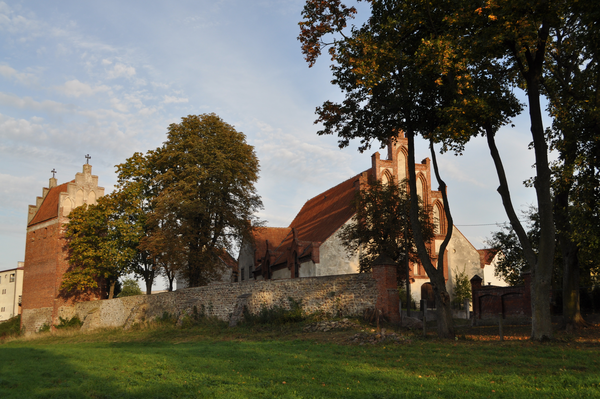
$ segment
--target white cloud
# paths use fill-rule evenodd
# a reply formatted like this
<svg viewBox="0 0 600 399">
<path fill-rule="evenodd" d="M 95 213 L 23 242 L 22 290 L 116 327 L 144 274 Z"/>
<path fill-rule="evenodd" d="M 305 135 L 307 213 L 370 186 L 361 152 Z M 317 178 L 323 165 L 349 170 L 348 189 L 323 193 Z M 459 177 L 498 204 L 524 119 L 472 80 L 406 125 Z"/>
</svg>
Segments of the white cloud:
<svg viewBox="0 0 600 399">
<path fill-rule="evenodd" d="M 0 92 L 0 105 L 22 109 L 47 112 L 53 114 L 60 114 L 74 111 L 76 107 L 73 105 L 69 105 L 50 100 L 46 100 L 39 102 L 29 97 L 20 97 L 10 94 Z"/>
<path fill-rule="evenodd" d="M 29 85 L 33 83 L 37 82 L 37 78 L 35 74 L 29 73 L 19 72 L 7 65 L 0 65 L 0 75 L 1 75 L 8 79 L 13 79 L 17 81 L 22 84 Z"/>
<path fill-rule="evenodd" d="M 120 100 L 116 98 L 112 98 L 110 101 L 111 104 L 113 108 L 121 112 L 128 112 L 128 108 L 126 104 L 125 104 Z"/>
<path fill-rule="evenodd" d="M 110 79 L 114 79 L 119 77 L 123 77 L 130 78 L 136 75 L 136 71 L 134 67 L 125 65 L 120 63 L 117 63 L 112 70 L 108 71 L 108 78 Z"/>
<path fill-rule="evenodd" d="M 167 104 L 170 103 L 187 103 L 189 102 L 188 98 L 178 97 L 166 95 L 164 97 L 163 103 Z"/>
<path fill-rule="evenodd" d="M 107 85 L 102 85 L 93 87 L 86 83 L 81 82 L 76 79 L 73 80 L 67 81 L 64 85 L 56 87 L 57 90 L 69 96 L 78 98 L 81 96 L 89 96 L 99 92 L 106 92 L 111 90 Z"/>
<path fill-rule="evenodd" d="M 103 64 L 101 65 L 111 65 L 112 63 L 112 61 L 105 59 L 103 59 L 101 63 Z"/>
<path fill-rule="evenodd" d="M 17 176 L 0 173 L 0 208 L 4 209 L 9 208 L 17 209 L 22 208 L 26 208 L 27 202 L 35 203 L 35 195 L 42 195 L 38 180 L 31 176 Z"/>
</svg>

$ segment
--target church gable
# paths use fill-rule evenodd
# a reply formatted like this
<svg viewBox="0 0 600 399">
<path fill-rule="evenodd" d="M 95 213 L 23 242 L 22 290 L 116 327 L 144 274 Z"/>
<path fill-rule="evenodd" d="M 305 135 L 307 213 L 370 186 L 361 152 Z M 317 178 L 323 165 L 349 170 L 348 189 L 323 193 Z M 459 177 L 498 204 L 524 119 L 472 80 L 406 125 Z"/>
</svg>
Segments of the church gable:
<svg viewBox="0 0 600 399">
<path fill-rule="evenodd" d="M 28 223 L 28 227 L 40 223 L 59 217 L 59 201 L 61 193 L 66 190 L 68 183 L 65 183 L 55 187 L 52 187 L 52 178 L 50 184 L 51 188 L 43 188 L 44 193 L 42 197 L 37 197 L 37 205 L 29 205 Z M 54 179 L 54 184 L 56 184 L 56 179 Z"/>
</svg>

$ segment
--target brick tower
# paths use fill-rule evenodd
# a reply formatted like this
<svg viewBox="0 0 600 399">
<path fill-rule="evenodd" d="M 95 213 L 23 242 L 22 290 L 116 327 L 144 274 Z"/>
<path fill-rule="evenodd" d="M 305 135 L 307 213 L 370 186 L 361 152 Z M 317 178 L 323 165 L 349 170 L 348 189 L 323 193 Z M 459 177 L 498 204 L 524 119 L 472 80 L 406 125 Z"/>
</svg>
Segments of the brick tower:
<svg viewBox="0 0 600 399">
<path fill-rule="evenodd" d="M 92 166 L 84 163 L 82 173 L 77 173 L 74 180 L 58 185 L 55 177 L 50 178 L 48 188 L 43 188 L 42 196 L 36 198 L 36 205 L 29 205 L 24 266 L 22 305 L 22 324 L 28 332 L 36 331 L 44 324 L 53 325 L 58 323 L 57 316 L 59 308 L 68 301 L 59 296 L 59 290 L 63 275 L 68 268 L 67 254 L 65 246 L 64 233 L 64 225 L 69 221 L 68 216 L 73 208 L 86 204 L 95 204 L 97 199 L 104 195 L 104 188 L 98 186 L 98 177 L 91 174 Z M 92 294 L 89 299 L 100 299 L 98 294 Z"/>
</svg>

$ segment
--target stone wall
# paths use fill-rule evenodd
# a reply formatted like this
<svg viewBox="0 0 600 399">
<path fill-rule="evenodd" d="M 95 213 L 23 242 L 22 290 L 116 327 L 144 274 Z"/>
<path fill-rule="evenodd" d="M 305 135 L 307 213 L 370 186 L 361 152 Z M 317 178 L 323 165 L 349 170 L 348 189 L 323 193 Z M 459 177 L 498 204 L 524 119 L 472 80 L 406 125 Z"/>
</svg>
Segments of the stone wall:
<svg viewBox="0 0 600 399">
<path fill-rule="evenodd" d="M 120 327 L 127 328 L 136 323 L 162 316 L 164 312 L 179 316 L 191 313 L 194 307 L 205 310 L 206 315 L 229 321 L 239 297 L 246 294 L 250 294 L 247 305 L 250 312 L 258 312 L 262 306 L 272 307 L 273 305 L 288 306 L 288 296 L 302 303 L 303 309 L 309 313 L 320 312 L 353 316 L 362 315 L 364 309 L 377 307 L 378 285 L 371 273 L 278 280 L 255 280 L 238 283 L 223 283 L 202 287 L 185 289 L 165 293 L 76 303 L 72 306 L 63 306 L 58 309 L 58 316 L 67 319 L 77 316 L 84 322 L 83 329 Z M 24 311 L 23 322 L 26 333 L 36 332 L 49 318 L 47 312 L 39 312 L 34 309 Z"/>
</svg>

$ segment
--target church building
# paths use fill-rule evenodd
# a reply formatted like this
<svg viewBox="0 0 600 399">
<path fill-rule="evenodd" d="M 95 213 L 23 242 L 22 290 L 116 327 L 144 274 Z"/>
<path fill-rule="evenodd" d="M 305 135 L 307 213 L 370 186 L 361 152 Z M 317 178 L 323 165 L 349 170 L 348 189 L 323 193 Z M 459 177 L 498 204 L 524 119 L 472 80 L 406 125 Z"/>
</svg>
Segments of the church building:
<svg viewBox="0 0 600 399">
<path fill-rule="evenodd" d="M 35 325 L 36 332 L 43 324 L 52 325 L 58 324 L 58 308 L 70 302 L 60 296 L 60 287 L 63 275 L 69 267 L 67 256 L 66 243 L 64 237 L 65 224 L 69 221 L 68 217 L 72 209 L 84 204 L 95 204 L 97 199 L 104 195 L 104 188 L 98 186 L 98 177 L 91 174 L 92 166 L 84 163 L 82 173 L 77 173 L 74 180 L 58 185 L 53 171 L 53 177 L 49 179 L 49 186 L 42 191 L 42 196 L 36 198 L 36 204 L 29 206 L 25 252 L 22 300 L 22 325 Z M 101 299 L 101 294 L 99 290 L 87 294 L 87 300 Z M 24 322 L 28 319 L 35 320 L 33 324 L 29 322 Z"/>
<path fill-rule="evenodd" d="M 394 180 L 401 181 L 408 177 L 408 140 L 401 134 L 388 148 L 387 159 L 382 159 L 379 152 L 372 155 L 372 166 L 367 170 L 308 200 L 288 227 L 264 227 L 256 230 L 253 243 L 242 243 L 238 262 L 240 282 L 250 279 L 279 279 L 359 273 L 358 254 L 348 254 L 340 239 L 340 230 L 346 223 L 351 223 L 354 212 L 352 204 L 356 191 L 366 187 L 368 180 L 373 178 L 385 182 Z M 469 277 L 483 274 L 480 254 L 457 228 L 453 227 L 452 237 L 444 254 L 439 255 L 439 248 L 445 237 L 447 228 L 441 192 L 432 189 L 431 159 L 427 158 L 416 165 L 417 193 L 426 205 L 432 209 L 435 226 L 435 237 L 429 244 L 432 263 L 436 265 L 439 256 L 445 256 L 444 269 L 448 291 L 452 296 L 454 272 L 466 272 Z M 410 266 L 410 279 L 413 298 L 417 300 L 431 292 L 431 286 L 423 266 L 417 262 Z"/>
</svg>

